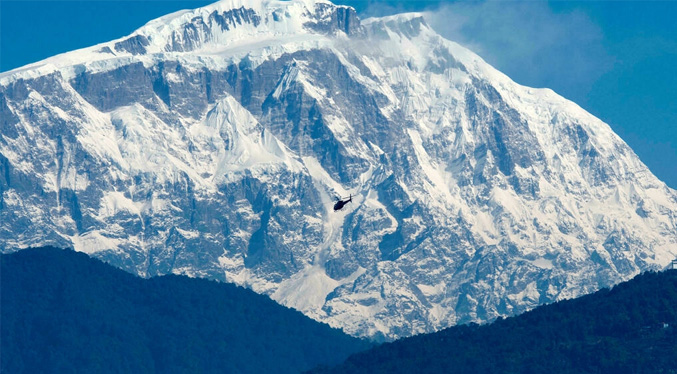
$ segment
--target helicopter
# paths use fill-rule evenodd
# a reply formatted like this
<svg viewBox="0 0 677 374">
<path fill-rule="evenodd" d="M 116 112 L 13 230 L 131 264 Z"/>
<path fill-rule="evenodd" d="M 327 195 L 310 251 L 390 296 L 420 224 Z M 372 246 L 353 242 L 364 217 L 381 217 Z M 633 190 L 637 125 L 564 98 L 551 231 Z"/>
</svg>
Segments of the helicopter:
<svg viewBox="0 0 677 374">
<path fill-rule="evenodd" d="M 342 209 L 346 203 L 351 202 L 352 202 L 352 194 L 350 194 L 349 198 L 345 200 L 342 198 L 337 197 L 336 200 L 336 202 L 333 207 L 334 211 L 337 211 Z"/>
</svg>

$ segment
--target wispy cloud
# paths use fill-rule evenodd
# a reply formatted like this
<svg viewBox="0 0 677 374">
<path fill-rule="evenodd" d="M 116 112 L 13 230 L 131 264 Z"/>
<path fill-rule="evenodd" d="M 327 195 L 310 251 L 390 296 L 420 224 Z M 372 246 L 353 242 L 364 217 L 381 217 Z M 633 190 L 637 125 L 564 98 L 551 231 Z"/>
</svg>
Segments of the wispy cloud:
<svg viewBox="0 0 677 374">
<path fill-rule="evenodd" d="M 604 49 L 602 30 L 584 12 L 572 11 L 559 13 L 552 10 L 545 1 L 488 1 L 484 2 L 465 2 L 443 3 L 438 10 L 430 13 L 429 21 L 436 30 L 449 39 L 456 41 L 476 52 L 488 62 L 504 72 L 520 83 L 532 86 L 550 87 L 566 95 L 584 97 L 597 79 L 612 68 L 614 60 Z"/>
<path fill-rule="evenodd" d="M 613 67 L 614 59 L 604 48 L 602 31 L 585 13 L 577 11 L 556 12 L 545 1 L 492 1 L 470 2 L 427 1 L 419 2 L 398 1 L 376 2 L 368 4 L 360 14 L 364 16 L 378 16 L 406 11 L 427 11 L 429 23 L 443 36 L 467 47 L 518 82 L 525 85 L 551 88 L 576 101 L 583 101 L 595 82 Z"/>
</svg>

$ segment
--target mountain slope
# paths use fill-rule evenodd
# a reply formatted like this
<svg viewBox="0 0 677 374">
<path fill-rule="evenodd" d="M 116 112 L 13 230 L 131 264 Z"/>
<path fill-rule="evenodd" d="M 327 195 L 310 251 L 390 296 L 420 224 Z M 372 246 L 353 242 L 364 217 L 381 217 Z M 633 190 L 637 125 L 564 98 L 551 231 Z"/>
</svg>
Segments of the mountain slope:
<svg viewBox="0 0 677 374">
<path fill-rule="evenodd" d="M 341 365 L 332 368 L 316 369 L 314 373 L 543 373 L 675 373 L 677 334 L 677 270 L 669 270 L 662 273 L 644 273 L 611 289 L 605 289 L 575 300 L 568 300 L 541 307 L 516 317 L 500 320 L 488 325 L 457 326 L 436 333 L 408 338 L 379 346 L 352 356 Z"/>
<path fill-rule="evenodd" d="M 164 372 L 298 373 L 320 364 L 339 363 L 350 354 L 368 347 L 366 343 L 311 320 L 300 313 L 278 305 L 266 297 L 232 285 L 178 276 L 167 276 L 143 280 L 76 252 L 47 247 L 27 250 L 1 256 L 2 304 L 0 310 L 2 351 L 1 368 L 3 372 L 21 373 L 54 372 Z"/>
<path fill-rule="evenodd" d="M 549 90 L 521 87 L 466 49 L 435 34 L 420 13 L 360 21 L 352 9 L 322 1 L 271 1 L 227 0 L 200 9 L 179 12 L 154 20 L 128 37 L 59 56 L 0 75 L 0 235 L 2 252 L 44 243 L 73 247 L 141 276 L 175 273 L 239 283 L 355 335 L 392 339 L 472 321 L 480 322 L 523 312 L 543 303 L 574 297 L 629 278 L 641 271 L 662 268 L 677 256 L 677 194 L 652 175 L 631 150 L 606 124 Z M 342 212 L 332 212 L 334 196 L 353 194 L 355 198 Z"/>
</svg>

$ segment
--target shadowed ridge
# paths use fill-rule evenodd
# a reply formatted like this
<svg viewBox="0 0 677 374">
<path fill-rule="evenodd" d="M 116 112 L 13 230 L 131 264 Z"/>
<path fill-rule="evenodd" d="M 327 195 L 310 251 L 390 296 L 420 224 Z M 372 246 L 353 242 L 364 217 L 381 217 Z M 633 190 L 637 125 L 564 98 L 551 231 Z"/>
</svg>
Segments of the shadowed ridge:
<svg viewBox="0 0 677 374">
<path fill-rule="evenodd" d="M 610 289 L 603 289 L 593 294 L 540 307 L 517 317 L 498 320 L 491 324 L 482 326 L 474 324 L 449 328 L 436 333 L 407 338 L 355 354 L 343 364 L 333 368 L 318 368 L 311 373 L 578 373 L 676 373 L 677 347 L 677 269 L 659 273 L 647 272 Z"/>
<path fill-rule="evenodd" d="M 77 252 L 49 247 L 23 250 L 0 257 L 2 294 L 1 313 L 1 372 L 16 373 L 58 372 L 222 372 L 255 373 L 266 372 L 297 373 L 322 363 L 338 363 L 351 353 L 367 347 L 368 343 L 348 336 L 337 330 L 311 320 L 300 313 L 279 305 L 266 297 L 234 285 L 173 275 L 148 279 L 141 279 Z"/>
</svg>

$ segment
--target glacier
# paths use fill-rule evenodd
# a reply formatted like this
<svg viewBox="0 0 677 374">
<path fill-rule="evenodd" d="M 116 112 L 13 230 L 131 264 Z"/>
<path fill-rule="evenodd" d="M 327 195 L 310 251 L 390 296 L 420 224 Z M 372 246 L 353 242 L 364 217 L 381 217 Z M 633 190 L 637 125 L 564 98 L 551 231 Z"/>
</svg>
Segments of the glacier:
<svg viewBox="0 0 677 374">
<path fill-rule="evenodd" d="M 484 322 L 525 311 L 542 304 L 578 296 L 624 281 L 643 271 L 663 269 L 677 256 L 677 192 L 658 180 L 609 126 L 553 91 L 520 86 L 467 49 L 438 35 L 426 22 L 424 12 L 360 20 L 353 8 L 319 0 L 224 0 L 202 8 L 177 12 L 149 22 L 127 37 L 64 54 L 0 74 L 0 246 L 3 253 L 41 244 L 71 247 L 143 277 L 174 273 L 240 284 L 353 335 L 389 340 L 468 322 Z M 341 211 L 332 212 L 334 197 L 352 194 L 354 200 Z"/>
</svg>

